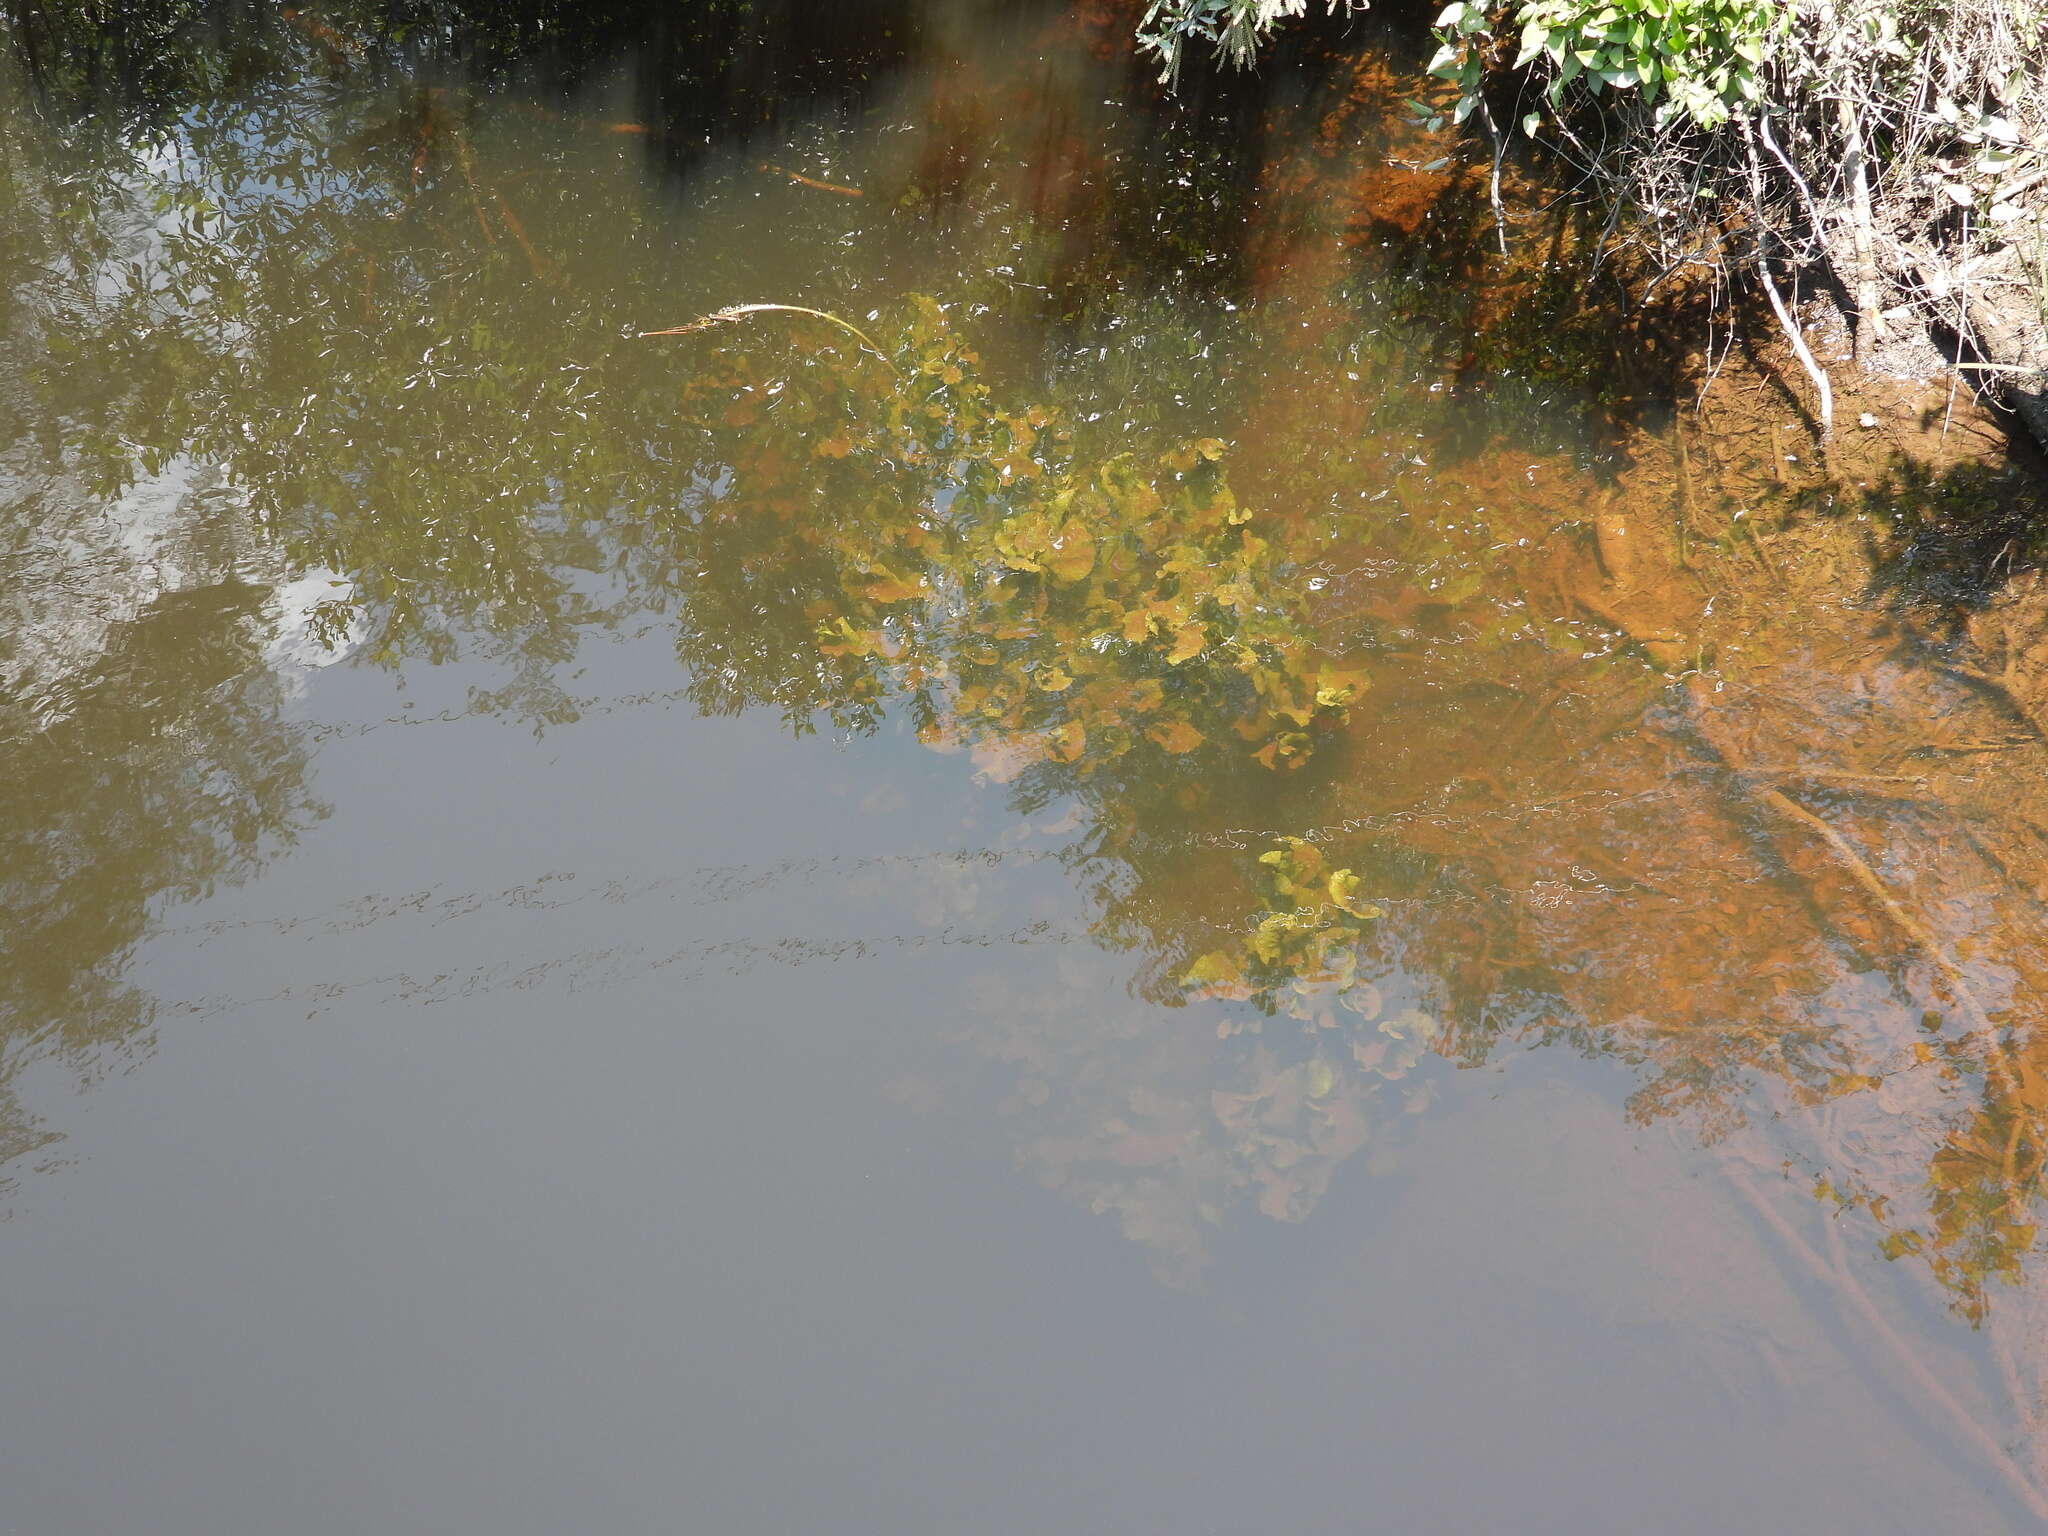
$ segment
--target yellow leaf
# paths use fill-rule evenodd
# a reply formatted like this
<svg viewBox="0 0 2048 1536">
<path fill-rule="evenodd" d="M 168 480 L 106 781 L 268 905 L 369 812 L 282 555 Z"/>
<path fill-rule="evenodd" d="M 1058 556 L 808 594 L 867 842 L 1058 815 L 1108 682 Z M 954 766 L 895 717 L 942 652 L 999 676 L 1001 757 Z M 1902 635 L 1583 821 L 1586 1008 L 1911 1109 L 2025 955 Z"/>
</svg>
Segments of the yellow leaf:
<svg viewBox="0 0 2048 1536">
<path fill-rule="evenodd" d="M 1285 732 L 1252 755 L 1261 764 L 1271 770 L 1296 769 L 1304 762 L 1311 744 L 1306 736 L 1292 732 Z"/>
<path fill-rule="evenodd" d="M 1052 538 L 1043 512 L 1029 512 L 1012 517 L 996 530 L 993 541 L 1010 569 L 1035 573 L 1045 571 L 1044 557 L 1052 552 Z"/>
<path fill-rule="evenodd" d="M 1155 727 L 1146 734 L 1169 753 L 1178 755 L 1191 751 L 1202 743 L 1205 738 L 1201 732 L 1185 721 L 1176 720 L 1163 723 Z"/>
<path fill-rule="evenodd" d="M 1215 951 L 1204 955 L 1192 962 L 1182 974 L 1181 983 L 1199 997 L 1242 1001 L 1250 998 L 1255 990 L 1246 983 L 1238 959 L 1223 951 Z M 1227 1022 L 1219 1027 L 1219 1036 L 1225 1038 L 1237 1027 Z"/>
<path fill-rule="evenodd" d="M 1176 636 L 1175 641 L 1167 656 L 1169 663 L 1178 665 L 1200 654 L 1207 644 L 1207 635 L 1205 627 L 1199 623 L 1192 623 L 1182 627 Z"/>
<path fill-rule="evenodd" d="M 1047 734 L 1045 749 L 1047 758 L 1053 761 L 1071 763 L 1080 757 L 1086 746 L 1086 729 L 1080 721 L 1070 721 Z"/>
<path fill-rule="evenodd" d="M 863 588 L 863 595 L 872 601 L 885 604 L 914 600 L 924 595 L 921 587 L 897 577 L 885 573 L 884 578 Z"/>
<path fill-rule="evenodd" d="M 1036 679 L 1037 686 L 1047 692 L 1056 693 L 1061 692 L 1071 686 L 1074 680 L 1073 676 L 1055 664 L 1038 675 Z"/>
<path fill-rule="evenodd" d="M 1203 955 L 1190 964 L 1182 975 L 1181 980 L 1184 985 L 1212 986 L 1221 983 L 1236 982 L 1242 980 L 1242 972 L 1236 960 L 1226 952 L 1214 951 Z"/>
<path fill-rule="evenodd" d="M 1283 894 L 1295 899 L 1307 893 L 1306 888 L 1322 880 L 1327 863 L 1321 850 L 1307 840 L 1294 837 L 1284 837 L 1279 840 L 1281 846 L 1259 856 L 1259 862 L 1274 869 Z"/>
<path fill-rule="evenodd" d="M 1064 526 L 1043 556 L 1044 567 L 1057 579 L 1070 583 L 1081 580 L 1092 570 L 1096 559 L 1096 545 L 1092 534 L 1084 524 L 1070 522 Z"/>
<path fill-rule="evenodd" d="M 1355 701 L 1368 688 L 1368 677 L 1361 671 L 1341 671 L 1325 668 L 1320 670 L 1317 678 L 1315 701 L 1317 707 L 1327 709 L 1342 709 Z"/>
<path fill-rule="evenodd" d="M 861 656 L 881 653 L 880 637 L 872 632 L 858 630 L 844 617 L 819 626 L 818 643 L 820 652 L 825 655 Z"/>
<path fill-rule="evenodd" d="M 1359 900 L 1360 877 L 1348 869 L 1340 869 L 1331 873 L 1327 888 L 1331 902 L 1350 914 L 1363 918 L 1380 916 L 1379 909 Z"/>
</svg>

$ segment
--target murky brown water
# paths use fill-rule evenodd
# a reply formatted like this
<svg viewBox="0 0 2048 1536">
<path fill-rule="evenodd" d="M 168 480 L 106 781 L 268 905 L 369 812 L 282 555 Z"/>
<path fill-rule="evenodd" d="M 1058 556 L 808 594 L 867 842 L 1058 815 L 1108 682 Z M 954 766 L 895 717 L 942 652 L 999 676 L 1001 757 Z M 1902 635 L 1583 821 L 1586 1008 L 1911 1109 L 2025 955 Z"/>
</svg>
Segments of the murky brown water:
<svg viewBox="0 0 2048 1536">
<path fill-rule="evenodd" d="M 0 1254 L 0 1480 L 7 1528 L 27 1531 L 2021 1531 L 2048 1517 L 2048 1291 L 2035 1265 L 2048 963 L 2043 607 L 2005 531 L 2016 487 L 1941 397 L 1904 390 L 1819 479 L 1797 420 L 1759 373 L 1672 422 L 1555 261 L 1487 268 L 1484 190 L 1399 120 L 1405 75 L 1368 59 L 1249 158 L 1133 94 L 1116 25 L 1055 9 L 977 28 L 941 9 L 852 108 L 648 112 L 631 68 L 582 67 L 573 90 L 477 83 L 337 24 L 279 20 L 77 120 L 59 81 L 0 77 Z"/>
</svg>

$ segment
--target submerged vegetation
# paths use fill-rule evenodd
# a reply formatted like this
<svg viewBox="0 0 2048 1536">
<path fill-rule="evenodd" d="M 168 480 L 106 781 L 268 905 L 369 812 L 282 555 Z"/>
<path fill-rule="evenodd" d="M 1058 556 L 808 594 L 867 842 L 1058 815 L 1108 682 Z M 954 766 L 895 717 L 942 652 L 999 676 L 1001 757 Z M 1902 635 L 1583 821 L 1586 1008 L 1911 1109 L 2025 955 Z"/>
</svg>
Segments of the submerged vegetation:
<svg viewBox="0 0 2048 1536">
<path fill-rule="evenodd" d="M 1184 757 L 1226 725 L 1231 744 L 1268 767 L 1293 767 L 1308 758 L 1316 731 L 1340 720 L 1366 682 L 1311 650 L 1298 595 L 1281 580 L 1280 554 L 1229 490 L 1216 438 L 1099 459 L 1076 455 L 1073 428 L 1041 405 L 1010 412 L 995 405 L 975 355 L 931 296 L 913 298 L 901 344 L 888 352 L 812 353 L 798 367 L 780 345 L 763 354 L 728 346 L 685 387 L 684 417 L 706 434 L 697 469 L 702 498 L 682 509 L 713 546 L 743 540 L 745 557 L 720 561 L 715 548 L 700 559 L 740 577 L 743 602 L 760 571 L 759 607 L 814 626 L 823 669 L 816 693 L 778 700 L 799 724 L 821 710 L 842 724 L 872 727 L 884 702 L 901 695 L 929 740 L 974 748 L 1005 779 L 1043 758 L 1086 777 L 1136 749 Z M 807 511 L 822 493 L 840 510 L 827 529 L 817 529 Z"/>
</svg>

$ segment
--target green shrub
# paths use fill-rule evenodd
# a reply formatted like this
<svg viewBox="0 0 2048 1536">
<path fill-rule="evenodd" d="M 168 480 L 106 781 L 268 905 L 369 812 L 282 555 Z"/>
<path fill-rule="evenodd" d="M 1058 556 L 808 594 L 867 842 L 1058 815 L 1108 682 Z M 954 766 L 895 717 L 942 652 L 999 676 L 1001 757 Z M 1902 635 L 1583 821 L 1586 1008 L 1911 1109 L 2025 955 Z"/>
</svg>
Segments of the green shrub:
<svg viewBox="0 0 2048 1536">
<path fill-rule="evenodd" d="M 1762 97 L 1758 75 L 1774 41 L 1786 35 L 1791 13 L 1774 0 L 1523 0 L 1511 17 L 1521 28 L 1520 50 L 1513 69 L 1547 64 L 1546 103 L 1555 112 L 1568 88 L 1581 80 L 1592 93 L 1634 91 L 1654 109 L 1659 125 L 1682 119 L 1710 129 L 1742 114 Z M 1462 94 L 1455 118 L 1460 122 L 1475 108 L 1485 65 L 1482 53 L 1494 34 L 1493 7 L 1480 0 L 1454 0 L 1437 19 L 1439 46 L 1429 72 L 1458 84 Z M 1543 117 L 1539 110 L 1523 118 L 1524 129 L 1533 133 Z"/>
</svg>

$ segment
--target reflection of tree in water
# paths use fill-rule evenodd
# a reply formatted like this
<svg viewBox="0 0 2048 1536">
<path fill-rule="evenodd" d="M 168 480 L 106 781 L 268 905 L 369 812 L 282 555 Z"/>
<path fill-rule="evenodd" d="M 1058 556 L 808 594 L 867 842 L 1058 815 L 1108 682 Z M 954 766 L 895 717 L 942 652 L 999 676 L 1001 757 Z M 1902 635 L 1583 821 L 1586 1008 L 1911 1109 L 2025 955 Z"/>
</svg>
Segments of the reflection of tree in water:
<svg viewBox="0 0 2048 1536">
<path fill-rule="evenodd" d="M 10 701 L 0 732 L 0 1013 L 8 1022 L 0 1046 L 8 1081 L 35 1063 L 54 1061 L 90 1076 L 149 1043 L 152 1003 L 123 977 L 128 960 L 161 903 L 199 899 L 219 886 L 245 879 L 319 809 L 304 790 L 305 744 L 279 717 L 281 683 L 262 662 L 267 590 L 231 582 L 162 594 L 136 618 L 117 624 L 96 661 L 66 680 L 66 709 L 53 721 L 36 720 L 28 697 Z"/>
<path fill-rule="evenodd" d="M 167 447 L 121 463 L 120 497 L 95 496 L 85 482 L 91 468 L 68 449 L 91 440 L 80 423 L 48 408 L 47 385 L 72 363 L 82 303 L 113 264 L 147 256 L 148 210 L 120 192 L 116 169 L 79 146 L 60 147 L 31 121 L 11 78 L 0 89 L 0 325 L 6 363 L 0 385 L 0 749 L 0 1163 L 54 1140 L 13 1098 L 13 1084 L 50 1063 L 89 1078 L 150 1043 L 154 1005 L 124 974 L 157 909 L 246 878 L 320 810 L 305 791 L 306 745 L 280 718 L 285 684 L 264 653 L 275 637 L 276 605 L 269 588 L 238 572 L 271 569 L 237 502 Z"/>
<path fill-rule="evenodd" d="M 903 708 L 938 749 L 964 749 L 1028 811 L 1067 802 L 1085 827 L 1070 858 L 1099 906 L 1098 939 L 1138 957 L 1144 997 L 1194 1006 L 1110 1025 L 1062 991 L 990 1008 L 982 1041 L 1018 1066 L 1033 1161 L 1190 1270 L 1233 1201 L 1299 1219 L 1343 1163 L 1425 1098 L 1432 1067 L 1547 1042 L 1628 1062 L 1642 1078 L 1630 1113 L 1778 1143 L 1881 1226 L 1887 1252 L 1922 1255 L 1971 1316 L 2032 1250 L 2042 1111 L 2028 1011 L 2038 1005 L 2039 859 L 2024 771 L 1977 767 L 2010 794 L 1916 799 L 1885 784 L 1915 772 L 1914 722 L 1987 717 L 1967 686 L 1906 663 L 1862 620 L 1746 630 L 1724 617 L 1639 646 L 1679 670 L 1737 634 L 1774 674 L 1717 661 L 1727 692 L 1675 685 L 1605 634 L 1641 615 L 1641 597 L 1587 591 L 1596 488 L 1566 455 L 1473 447 L 1472 406 L 1442 388 L 1427 321 L 1302 259 L 1267 320 L 1193 319 L 1145 299 L 1110 300 L 1052 340 L 1050 401 L 1013 381 L 1046 369 L 1014 344 L 1035 322 L 995 273 L 1043 258 L 996 139 L 924 197 L 845 199 L 729 165 L 692 184 L 702 223 L 680 235 L 602 126 L 409 87 L 195 117 L 159 266 L 145 285 L 66 298 L 52 328 L 99 367 L 41 378 L 42 406 L 107 489 L 179 453 L 217 464 L 292 557 L 345 571 L 381 658 L 495 646 L 515 674 L 501 698 L 544 719 L 569 713 L 552 679 L 585 632 L 665 613 L 699 705 L 866 725 Z M 815 320 L 763 318 L 669 342 L 622 335 L 758 295 L 778 273 L 870 331 L 882 356 Z M 198 827 L 288 822 L 284 757 L 237 725 L 251 810 Z M 945 306 L 891 299 L 890 252 L 914 245 L 929 276 L 933 229 L 956 241 Z M 137 893 L 196 889 L 207 858 L 196 842 L 130 879 Z M 761 273 L 740 260 L 795 227 L 807 243 Z M 83 952 L 117 955 L 134 934 L 113 921 Z M 1998 1029 L 1970 1019 L 1956 975 Z M 1833 830 L 1853 857 L 1769 796 Z"/>
<path fill-rule="evenodd" d="M 1882 622 L 1800 609 L 1802 628 L 1743 635 L 1768 649 L 1774 692 L 1731 662 L 1720 695 L 1699 680 L 1674 685 L 1637 661 L 1587 663 L 1572 630 L 1531 618 L 1554 554 L 1511 554 L 1573 519 L 1530 483 L 1485 492 L 1496 511 L 1464 528 L 1426 510 L 1486 486 L 1499 467 L 1467 459 L 1454 489 L 1402 487 L 1399 469 L 1321 457 L 1315 474 L 1370 491 L 1379 513 L 1270 517 L 1263 508 L 1301 504 L 1294 476 L 1251 470 L 1228 504 L 1262 508 L 1247 526 L 1271 530 L 1272 558 L 1245 579 L 1273 656 L 1298 659 L 1295 679 L 1347 679 L 1310 721 L 1321 749 L 1288 777 L 1214 676 L 1176 695 L 1193 756 L 1127 750 L 1131 732 L 1091 731 L 1089 677 L 1120 689 L 1117 613 L 1145 610 L 1127 589 L 1093 585 L 1101 524 L 1049 541 L 1077 566 L 1018 586 L 1039 599 L 1018 609 L 960 572 L 1017 570 L 999 541 L 973 547 L 921 497 L 907 541 L 859 517 L 798 540 L 824 573 L 801 587 L 825 657 L 860 662 L 824 692 L 867 711 L 888 696 L 920 701 L 942 746 L 965 736 L 999 778 L 1020 762 L 1019 806 L 1078 800 L 1092 829 L 1073 855 L 1103 904 L 1099 938 L 1149 953 L 1151 994 L 1224 1000 L 1212 1028 L 1095 1036 L 1062 996 L 990 1006 L 992 1048 L 1021 1065 L 1040 1105 L 1030 1153 L 1051 1176 L 1162 1249 L 1177 1272 L 1199 1262 L 1202 1229 L 1243 1196 L 1274 1217 L 1299 1218 L 1376 1128 L 1423 1102 L 1413 1075 L 1429 1053 L 1477 1064 L 1518 1043 L 1556 1043 L 1630 1063 L 1643 1077 L 1629 1112 L 1644 1122 L 1679 1115 L 1712 1139 L 1760 1140 L 1878 1219 L 1888 1255 L 1922 1253 L 1965 1316 L 1983 1317 L 1993 1280 L 2018 1280 L 2039 1192 L 2038 1122 L 2022 990 L 1995 967 L 2031 959 L 2038 853 L 2013 800 L 1967 838 L 2012 840 L 1971 874 L 1948 863 L 1955 803 L 1904 796 L 1916 722 L 1956 716 L 1967 690 L 1895 658 Z M 842 476 L 868 452 L 896 461 L 852 406 L 817 417 L 814 394 L 771 416 L 789 388 L 775 369 L 747 383 L 710 370 L 698 385 L 737 407 L 715 425 L 719 517 L 755 530 L 783 526 L 809 496 L 868 506 Z M 1017 679 L 1057 666 L 1052 700 L 1023 688 L 979 716 L 978 635 L 1025 642 L 995 673 Z M 1496 565 L 1482 591 L 1461 537 L 1493 545 Z M 1063 629 L 1046 597 L 1074 587 L 1081 626 Z M 1259 448 L 1276 465 L 1309 459 L 1276 431 Z M 1203 1088 L 1163 1093 L 1159 1074 L 1187 1077 L 1199 1058 Z M 2021 956 L 1985 952 L 1993 932 Z"/>
</svg>

